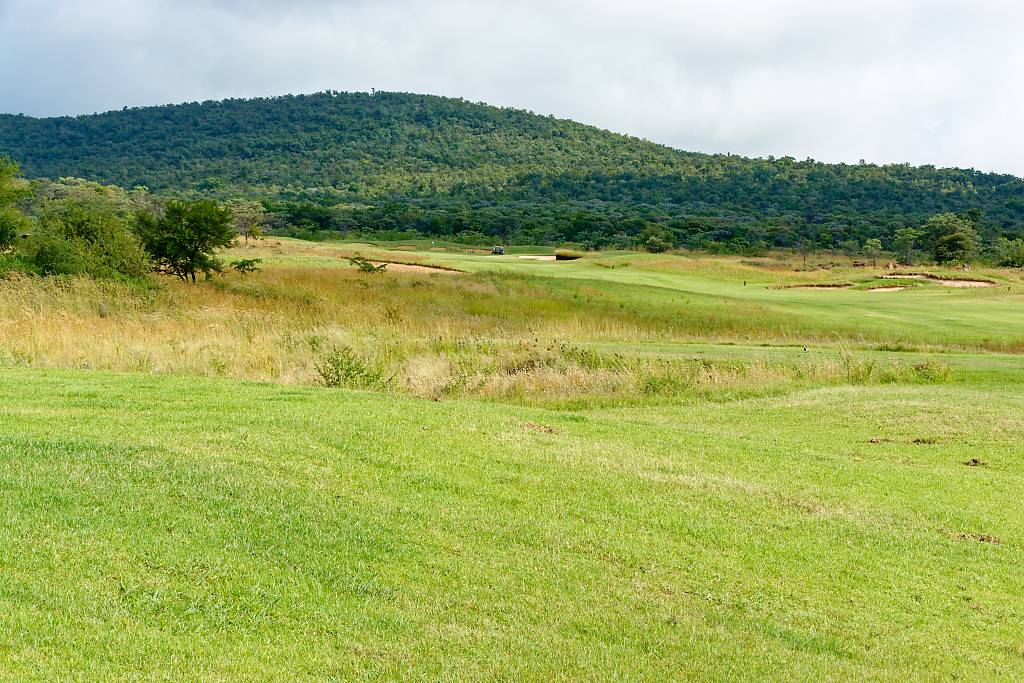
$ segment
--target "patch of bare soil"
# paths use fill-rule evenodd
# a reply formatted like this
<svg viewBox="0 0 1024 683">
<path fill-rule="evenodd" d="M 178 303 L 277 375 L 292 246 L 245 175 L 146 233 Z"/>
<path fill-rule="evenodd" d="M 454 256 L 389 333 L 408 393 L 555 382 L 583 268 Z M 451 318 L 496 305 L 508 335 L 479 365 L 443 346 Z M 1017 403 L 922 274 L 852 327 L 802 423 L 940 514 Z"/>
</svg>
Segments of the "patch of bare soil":
<svg viewBox="0 0 1024 683">
<path fill-rule="evenodd" d="M 779 285 L 772 285 L 768 287 L 771 289 L 847 289 L 853 286 L 848 283 L 826 283 L 824 284 L 801 284 Z"/>
<path fill-rule="evenodd" d="M 964 465 L 971 467 L 988 467 L 987 463 L 975 457 L 963 462 Z"/>
<path fill-rule="evenodd" d="M 530 422 L 526 422 L 525 426 L 530 429 L 541 432 L 551 434 L 556 433 L 553 427 L 546 425 Z"/>
<path fill-rule="evenodd" d="M 997 545 L 1001 543 L 1000 539 L 990 534 L 981 534 L 960 532 L 953 535 L 956 540 L 970 540 L 988 543 Z"/>
<path fill-rule="evenodd" d="M 387 270 L 393 272 L 422 273 L 456 275 L 464 274 L 463 271 L 447 268 L 435 266 L 378 261 L 371 261 L 373 264 L 378 266 L 383 264 L 387 264 Z"/>
<path fill-rule="evenodd" d="M 556 260 L 556 255 L 519 255 L 518 258 L 523 259 L 543 261 L 552 261 Z"/>
</svg>

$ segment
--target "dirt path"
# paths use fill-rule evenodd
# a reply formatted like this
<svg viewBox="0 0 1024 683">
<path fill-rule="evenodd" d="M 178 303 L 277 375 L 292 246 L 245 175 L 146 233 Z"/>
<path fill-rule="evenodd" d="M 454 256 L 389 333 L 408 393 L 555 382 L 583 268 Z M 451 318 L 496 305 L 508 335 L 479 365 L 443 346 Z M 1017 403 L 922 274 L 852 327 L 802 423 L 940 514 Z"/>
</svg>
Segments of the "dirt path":
<svg viewBox="0 0 1024 683">
<path fill-rule="evenodd" d="M 388 271 L 393 272 L 424 273 L 434 274 L 457 275 L 465 274 L 464 271 L 460 271 L 442 267 L 423 265 L 419 265 L 380 261 L 370 261 L 375 265 L 379 266 L 386 263 Z"/>
</svg>

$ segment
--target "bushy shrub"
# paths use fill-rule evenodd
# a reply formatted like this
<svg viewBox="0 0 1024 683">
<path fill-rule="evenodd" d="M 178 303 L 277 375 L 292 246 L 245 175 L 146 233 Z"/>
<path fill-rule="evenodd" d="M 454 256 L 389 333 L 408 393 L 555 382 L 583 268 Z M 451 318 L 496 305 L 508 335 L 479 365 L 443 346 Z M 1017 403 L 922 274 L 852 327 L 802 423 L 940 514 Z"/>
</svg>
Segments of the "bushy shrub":
<svg viewBox="0 0 1024 683">
<path fill-rule="evenodd" d="M 82 245 L 63 238 L 59 235 L 48 231 L 44 231 L 32 237 L 25 250 L 29 260 L 38 272 L 45 275 L 66 275 L 84 273 L 89 269 L 89 261 L 85 254 L 86 250 Z"/>
<path fill-rule="evenodd" d="M 360 272 L 371 273 L 377 273 L 384 272 L 388 265 L 385 263 L 378 265 L 373 264 L 370 260 L 357 253 L 347 259 L 351 264 L 357 267 Z"/>
<path fill-rule="evenodd" d="M 49 202 L 39 219 L 37 231 L 20 247 L 25 257 L 41 274 L 87 274 L 95 277 L 114 278 L 136 278 L 146 275 L 151 268 L 149 259 L 139 240 L 132 231 L 125 219 L 104 203 L 67 200 Z"/>
<path fill-rule="evenodd" d="M 262 261 L 262 259 L 240 259 L 230 263 L 231 268 L 240 274 L 243 275 L 261 271 L 259 265 Z"/>
<path fill-rule="evenodd" d="M 1005 267 L 1020 268 L 1024 268 L 1024 240 L 1019 238 L 1011 240 L 1004 237 L 999 237 L 993 246 L 993 250 L 997 264 Z"/>
<path fill-rule="evenodd" d="M 913 371 L 919 380 L 929 383 L 940 383 L 947 382 L 950 378 L 951 372 L 949 366 L 941 361 L 931 360 L 926 360 L 913 365 Z"/>
<path fill-rule="evenodd" d="M 24 216 L 18 211 L 12 207 L 0 207 L 0 252 L 7 251 L 11 245 L 15 242 L 18 234 L 23 228 L 25 221 Z"/>
<path fill-rule="evenodd" d="M 384 367 L 364 359 L 350 347 L 346 346 L 332 348 L 323 354 L 315 364 L 315 368 L 318 374 L 320 383 L 328 387 L 371 388 L 382 388 L 391 383 L 391 377 L 387 375 Z"/>
<path fill-rule="evenodd" d="M 28 194 L 27 187 L 21 178 L 17 164 L 5 157 L 0 157 L 0 253 L 5 252 L 15 240 L 24 223 L 24 215 L 11 205 Z"/>
<path fill-rule="evenodd" d="M 172 200 L 165 203 L 161 211 L 141 211 L 137 217 L 137 232 L 160 272 L 173 275 L 184 281 L 196 281 L 196 275 L 202 272 L 208 279 L 212 273 L 222 272 L 222 263 L 216 255 L 217 250 L 232 245 L 238 234 L 233 226 L 231 211 L 212 200 L 202 200 L 194 202 Z"/>
</svg>

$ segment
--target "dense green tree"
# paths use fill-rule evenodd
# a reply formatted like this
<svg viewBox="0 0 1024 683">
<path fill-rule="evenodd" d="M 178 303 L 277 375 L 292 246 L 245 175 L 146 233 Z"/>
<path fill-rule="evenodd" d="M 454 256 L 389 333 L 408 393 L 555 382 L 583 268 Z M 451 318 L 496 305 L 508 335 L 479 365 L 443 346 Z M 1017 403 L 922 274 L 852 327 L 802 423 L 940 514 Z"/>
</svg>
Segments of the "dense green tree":
<svg viewBox="0 0 1024 683">
<path fill-rule="evenodd" d="M 643 229 L 639 237 L 639 244 L 646 250 L 653 253 L 658 253 L 666 251 L 673 247 L 673 238 L 670 232 L 663 228 L 655 225 L 651 225 Z"/>
<path fill-rule="evenodd" d="M 7 250 L 15 240 L 19 231 L 24 225 L 24 215 L 12 205 L 28 193 L 28 186 L 20 178 L 18 166 L 8 158 L 0 157 L 0 252 Z"/>
<path fill-rule="evenodd" d="M 1004 237 L 1000 237 L 995 242 L 993 249 L 996 263 L 1001 266 L 1017 268 L 1024 268 L 1024 239 L 1019 238 L 1011 240 Z"/>
<path fill-rule="evenodd" d="M 0 115 L 0 149 L 8 150 L 30 177 L 82 176 L 127 187 L 144 186 L 183 198 L 260 197 L 270 214 L 269 229 L 304 236 L 331 235 L 449 238 L 473 230 L 495 243 L 523 241 L 637 244 L 647 225 L 662 225 L 670 234 L 670 246 L 744 253 L 760 245 L 793 249 L 804 242 L 821 249 L 875 238 L 895 245 L 895 231 L 922 224 L 935 214 L 961 213 L 984 241 L 1024 236 L 1024 180 L 1008 175 L 905 165 L 838 164 L 688 153 L 569 121 L 438 97 L 398 93 L 323 93 L 315 95 L 149 107 L 89 116 L 40 119 Z M 919 247 L 933 253 L 937 238 Z"/>
<path fill-rule="evenodd" d="M 872 262 L 872 266 L 877 265 L 877 258 L 881 255 L 883 247 L 881 241 L 876 238 L 871 238 L 866 240 L 863 246 L 863 252 L 866 258 L 870 259 Z"/>
<path fill-rule="evenodd" d="M 893 247 L 898 254 L 901 262 L 906 265 L 912 264 L 914 251 L 919 235 L 918 231 L 913 228 L 902 228 L 895 231 L 893 238 Z"/>
<path fill-rule="evenodd" d="M 256 201 L 247 199 L 236 199 L 229 201 L 226 205 L 231 211 L 234 226 L 247 244 L 250 239 L 259 239 L 262 235 L 269 218 L 262 204 Z"/>
<path fill-rule="evenodd" d="M 77 199 L 66 198 L 47 202 L 37 219 L 38 227 L 22 247 L 25 256 L 41 274 L 87 274 L 96 277 L 119 277 L 136 278 L 144 276 L 152 268 L 149 259 L 127 218 L 119 214 L 112 204 L 98 199 Z"/>
<path fill-rule="evenodd" d="M 977 217 L 961 215 L 949 212 L 932 216 L 923 227 L 921 232 L 931 250 L 936 261 L 942 263 L 968 262 L 976 255 L 980 241 L 979 236 L 975 228 Z"/>
<path fill-rule="evenodd" d="M 838 246 L 842 253 L 851 258 L 856 256 L 860 253 L 861 247 L 860 243 L 853 239 L 841 241 Z"/>
<path fill-rule="evenodd" d="M 965 263 L 972 259 L 977 250 L 977 242 L 968 232 L 956 232 L 939 238 L 936 244 L 934 253 L 936 261 L 943 264 L 954 263 Z"/>
<path fill-rule="evenodd" d="M 238 234 L 233 224 L 231 211 L 211 200 L 192 202 L 170 200 L 160 213 L 140 211 L 138 232 L 146 249 L 152 257 L 159 272 L 175 275 L 182 280 L 195 282 L 197 273 L 204 273 L 207 277 L 214 272 L 221 272 L 223 267 L 215 250 L 232 245 Z"/>
</svg>

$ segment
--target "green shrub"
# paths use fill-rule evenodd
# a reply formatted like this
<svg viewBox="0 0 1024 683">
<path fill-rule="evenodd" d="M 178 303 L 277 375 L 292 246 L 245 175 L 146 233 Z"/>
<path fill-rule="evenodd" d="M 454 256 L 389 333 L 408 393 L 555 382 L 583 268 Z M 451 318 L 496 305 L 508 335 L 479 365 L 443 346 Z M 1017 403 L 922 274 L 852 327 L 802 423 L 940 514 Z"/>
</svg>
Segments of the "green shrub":
<svg viewBox="0 0 1024 683">
<path fill-rule="evenodd" d="M 40 273 L 46 275 L 66 275 L 84 273 L 89 270 L 89 260 L 86 254 L 86 250 L 81 244 L 67 240 L 58 235 L 44 232 L 33 236 L 26 249 L 30 257 L 31 262 Z"/>
<path fill-rule="evenodd" d="M 231 262 L 230 267 L 240 274 L 244 275 L 260 271 L 259 265 L 262 261 L 262 259 L 242 259 Z"/>
<path fill-rule="evenodd" d="M 920 380 L 931 383 L 944 383 L 950 379 L 951 372 L 948 365 L 940 361 L 930 359 L 914 364 L 912 367 L 915 374 Z"/>
<path fill-rule="evenodd" d="M 322 355 L 315 365 L 321 385 L 329 387 L 368 388 L 383 388 L 390 384 L 392 378 L 387 375 L 385 370 L 381 365 L 372 363 L 362 358 L 350 346 L 333 347 Z"/>
<path fill-rule="evenodd" d="M 50 202 L 39 219 L 39 226 L 35 233 L 18 248 L 42 275 L 62 275 L 83 274 L 103 278 L 139 278 L 150 272 L 151 265 L 146 252 L 126 221 L 113 207 L 100 201 L 66 199 Z"/>
<path fill-rule="evenodd" d="M 371 273 L 376 273 L 383 272 L 387 269 L 387 264 L 383 263 L 379 265 L 375 265 L 368 259 L 357 253 L 347 259 L 351 264 L 357 267 L 360 272 Z"/>
</svg>

